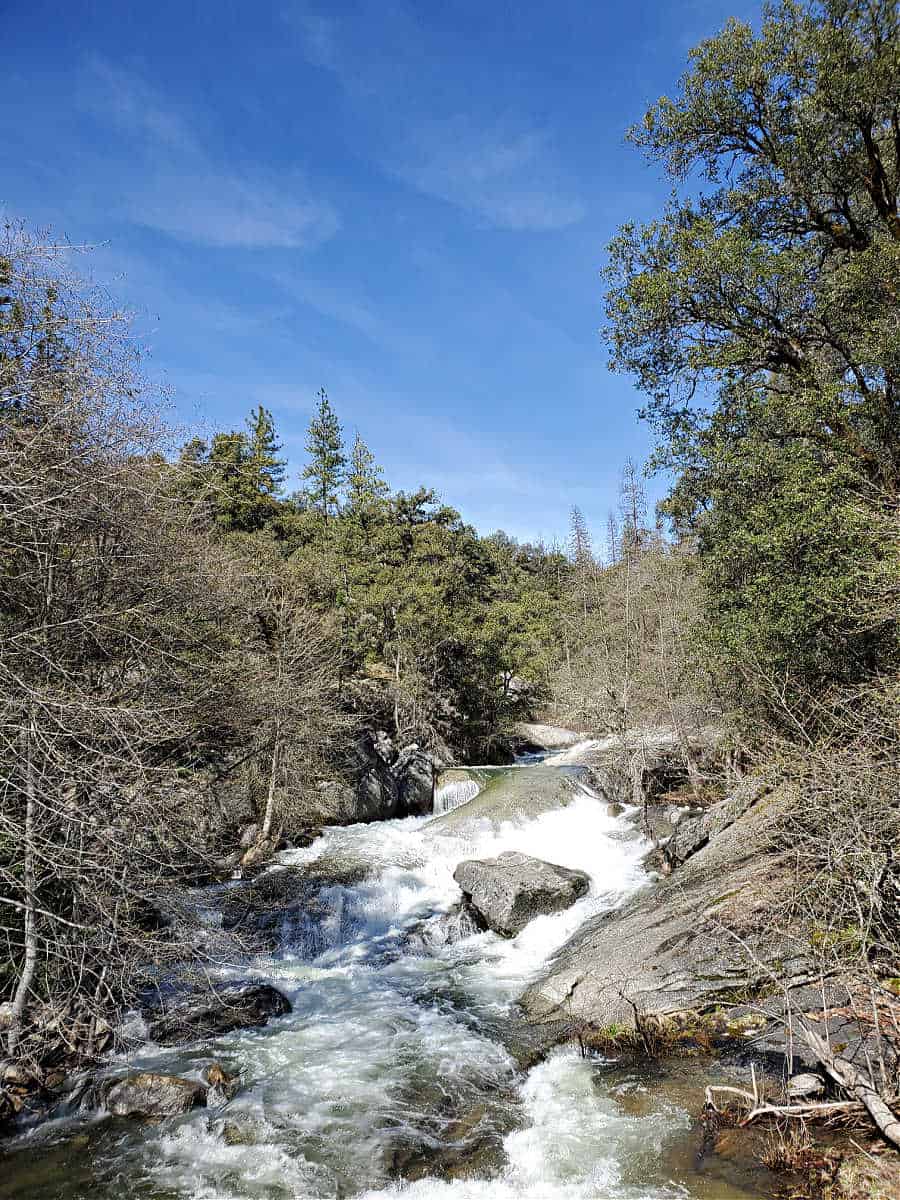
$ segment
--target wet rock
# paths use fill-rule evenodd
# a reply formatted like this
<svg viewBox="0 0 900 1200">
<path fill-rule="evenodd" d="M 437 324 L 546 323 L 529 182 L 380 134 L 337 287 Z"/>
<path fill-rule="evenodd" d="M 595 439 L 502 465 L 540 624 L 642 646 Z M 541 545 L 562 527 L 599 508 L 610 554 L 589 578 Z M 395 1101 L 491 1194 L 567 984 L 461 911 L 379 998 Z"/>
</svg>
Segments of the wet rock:
<svg viewBox="0 0 900 1200">
<path fill-rule="evenodd" d="M 516 852 L 506 852 L 494 859 L 464 861 L 455 869 L 454 878 L 461 888 L 471 910 L 487 927 L 506 937 L 514 937 L 534 917 L 559 911 L 569 907 L 588 892 L 590 881 L 586 873 L 559 866 Z"/>
<path fill-rule="evenodd" d="M 414 1141 L 409 1140 L 409 1133 L 401 1134 L 385 1155 L 388 1172 L 409 1182 L 436 1177 L 445 1180 L 485 1179 L 497 1175 L 507 1162 L 502 1138 L 509 1131 L 510 1123 L 506 1116 L 488 1104 L 478 1103 L 454 1115 L 448 1115 L 431 1136 Z"/>
<path fill-rule="evenodd" d="M 399 816 L 416 816 L 427 815 L 433 811 L 434 803 L 435 769 L 431 757 L 414 744 L 401 751 L 393 768 L 393 773 L 396 780 Z"/>
<path fill-rule="evenodd" d="M 212 1122 L 209 1130 L 220 1137 L 227 1146 L 249 1146 L 257 1144 L 264 1139 L 260 1134 L 260 1130 L 251 1122 L 230 1119 Z"/>
<path fill-rule="evenodd" d="M 404 941 L 404 948 L 407 953 L 419 955 L 438 955 L 446 945 L 455 944 L 482 931 L 483 927 L 476 918 L 467 905 L 461 902 L 446 912 L 428 918 L 417 925 L 406 934 Z"/>
<path fill-rule="evenodd" d="M 0 1061 L 0 1125 L 25 1112 L 32 1113 L 42 1110 L 46 1100 L 45 1077 L 39 1068 L 28 1069 L 21 1062 Z"/>
<path fill-rule="evenodd" d="M 15 1087 L 30 1087 L 39 1086 L 41 1080 L 34 1073 L 26 1069 L 22 1063 L 10 1061 L 0 1063 L 0 1085 L 6 1088 Z"/>
<path fill-rule="evenodd" d="M 106 1108 L 114 1116 L 138 1118 L 161 1118 L 177 1115 L 206 1104 L 206 1088 L 200 1083 L 172 1075 L 148 1073 L 132 1075 L 115 1082 L 106 1090 L 104 1099 Z"/>
<path fill-rule="evenodd" d="M 501 768 L 487 772 L 482 790 L 464 805 L 435 817 L 428 825 L 430 831 L 464 837 L 479 830 L 486 821 L 495 827 L 508 823 L 525 823 L 545 813 L 566 807 L 584 791 L 580 777 L 584 772 L 563 773 L 555 768 L 536 766 L 526 770 Z"/>
<path fill-rule="evenodd" d="M 291 1005 L 285 996 L 271 985 L 248 981 L 236 981 L 178 991 L 143 1011 L 150 1038 L 163 1045 L 217 1036 L 234 1029 L 266 1025 L 271 1017 L 291 1012 Z"/>
<path fill-rule="evenodd" d="M 433 811 L 435 769 L 433 757 L 414 743 L 398 751 L 389 737 L 382 731 L 367 731 L 358 741 L 356 750 L 359 772 L 356 792 L 357 812 L 356 821 L 367 821 L 426 814 Z"/>
<path fill-rule="evenodd" d="M 308 844 L 325 827 L 383 820 L 433 812 L 434 774 L 434 756 L 415 744 L 398 749 L 384 731 L 366 729 L 356 740 L 345 777 L 322 781 L 304 797 L 296 818 L 285 834 L 291 844 Z M 242 855 L 241 866 L 245 869 L 259 864 L 270 856 L 279 846 L 259 841 L 260 828 L 253 822 L 242 829 L 240 843 Z"/>
<path fill-rule="evenodd" d="M 216 1103 L 221 1103 L 233 1099 L 239 1088 L 239 1080 L 237 1075 L 231 1074 L 217 1061 L 213 1061 L 202 1073 L 203 1078 L 209 1088 L 209 1100 Z"/>
</svg>

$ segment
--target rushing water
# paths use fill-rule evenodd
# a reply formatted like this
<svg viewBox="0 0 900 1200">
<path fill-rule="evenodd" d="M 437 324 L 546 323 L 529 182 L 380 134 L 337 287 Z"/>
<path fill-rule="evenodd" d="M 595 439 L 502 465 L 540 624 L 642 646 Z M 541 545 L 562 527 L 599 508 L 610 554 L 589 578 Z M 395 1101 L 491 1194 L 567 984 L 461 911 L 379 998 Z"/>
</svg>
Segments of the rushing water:
<svg viewBox="0 0 900 1200">
<path fill-rule="evenodd" d="M 294 1011 L 265 1028 L 240 1031 L 194 1047 L 167 1049 L 148 1044 L 130 1057 L 128 1066 L 196 1075 L 213 1057 L 241 1074 L 241 1090 L 232 1102 L 148 1127 L 95 1118 L 89 1125 L 43 1126 L 14 1146 L 0 1182 L 0 1196 L 79 1197 L 83 1195 L 216 1198 L 355 1197 L 557 1200 L 748 1196 L 756 1193 L 719 1186 L 711 1191 L 673 1156 L 673 1147 L 684 1146 L 691 1121 L 685 1108 L 661 1095 L 636 1111 L 623 1103 L 609 1066 L 565 1046 L 528 1070 L 513 1002 L 561 943 L 589 916 L 617 904 L 647 882 L 639 861 L 647 847 L 633 827 L 582 782 L 574 782 L 567 805 L 501 822 L 459 820 L 489 775 L 475 773 L 438 797 L 455 822 L 418 818 L 329 830 L 310 847 L 280 855 L 281 867 L 362 859 L 370 866 L 360 883 L 323 888 L 317 916 L 288 927 L 278 954 L 221 973 L 270 980 L 290 998 Z M 473 930 L 464 920 L 447 918 L 460 898 L 452 871 L 463 858 L 492 856 L 511 848 L 590 873 L 591 893 L 565 913 L 537 918 L 513 941 Z M 499 796 L 511 774 L 497 773 L 488 784 Z"/>
</svg>

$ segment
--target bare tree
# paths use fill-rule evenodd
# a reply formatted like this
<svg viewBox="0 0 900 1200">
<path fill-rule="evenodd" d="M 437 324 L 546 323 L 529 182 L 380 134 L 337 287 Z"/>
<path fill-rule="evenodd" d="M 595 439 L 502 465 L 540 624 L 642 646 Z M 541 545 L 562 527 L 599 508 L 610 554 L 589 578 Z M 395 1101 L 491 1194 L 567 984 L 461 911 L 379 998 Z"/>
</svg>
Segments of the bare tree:
<svg viewBox="0 0 900 1200">
<path fill-rule="evenodd" d="M 6 940 L 8 1004 L 4 1012 L 8 1053 L 38 1056 L 43 1039 L 52 1037 L 68 1048 L 96 1045 L 99 1022 L 162 949 L 148 901 L 174 878 L 202 869 L 214 808 L 201 773 L 213 745 L 227 744 L 234 683 L 218 668 L 231 608 L 204 540 L 192 530 L 164 457 L 167 446 L 155 406 L 146 403 L 124 316 L 69 274 L 65 252 L 10 228 L 0 257 L 0 611 L 0 931 Z"/>
<path fill-rule="evenodd" d="M 339 706 L 340 645 L 337 627 L 316 611 L 305 596 L 302 575 L 283 559 L 273 542 L 250 538 L 231 546 L 239 552 L 230 570 L 247 619 L 247 639 L 240 649 L 245 690 L 249 698 L 248 735 L 255 739 L 264 780 L 258 799 L 260 816 L 257 846 L 251 848 L 251 859 L 277 842 L 282 832 L 296 833 L 311 791 L 323 780 L 334 777 L 334 764 L 328 760 L 328 751 L 345 725 Z"/>
</svg>

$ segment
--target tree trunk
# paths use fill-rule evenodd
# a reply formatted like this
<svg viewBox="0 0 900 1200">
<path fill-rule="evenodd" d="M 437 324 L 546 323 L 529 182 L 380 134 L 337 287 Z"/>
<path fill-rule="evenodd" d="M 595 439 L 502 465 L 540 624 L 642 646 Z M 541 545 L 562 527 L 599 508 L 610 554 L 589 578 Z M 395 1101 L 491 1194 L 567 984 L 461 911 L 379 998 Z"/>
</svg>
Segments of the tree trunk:
<svg viewBox="0 0 900 1200">
<path fill-rule="evenodd" d="M 276 717 L 274 730 L 267 797 L 263 823 L 260 835 L 260 841 L 264 842 L 268 840 L 271 834 L 274 816 L 278 766 L 280 747 L 280 719 Z"/>
<path fill-rule="evenodd" d="M 29 714 L 28 726 L 22 733 L 26 805 L 23 854 L 24 858 L 24 957 L 23 966 L 12 1002 L 10 1026 L 7 1041 L 7 1049 L 10 1057 L 14 1057 L 21 1035 L 24 1014 L 36 971 L 38 952 L 34 859 L 34 842 L 37 800 L 34 761 L 34 716 Z"/>
<path fill-rule="evenodd" d="M 395 655 L 395 668 L 394 723 L 394 732 L 396 740 L 400 738 L 400 689 L 401 667 L 401 651 L 398 637 L 398 645 Z"/>
</svg>

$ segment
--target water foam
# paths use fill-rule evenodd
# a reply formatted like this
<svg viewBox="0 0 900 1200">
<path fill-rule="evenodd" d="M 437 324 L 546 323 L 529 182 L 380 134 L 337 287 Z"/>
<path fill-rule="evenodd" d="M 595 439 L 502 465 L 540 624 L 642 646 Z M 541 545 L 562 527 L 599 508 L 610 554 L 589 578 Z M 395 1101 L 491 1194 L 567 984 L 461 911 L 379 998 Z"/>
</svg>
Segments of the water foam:
<svg viewBox="0 0 900 1200">
<path fill-rule="evenodd" d="M 215 1056 L 242 1072 L 242 1091 L 222 1110 L 197 1111 L 149 1136 L 140 1149 L 145 1171 L 157 1185 L 179 1195 L 229 1197 L 408 1196 L 418 1198 L 580 1200 L 589 1196 L 639 1196 L 623 1174 L 622 1162 L 629 1139 L 653 1139 L 648 1119 L 627 1118 L 595 1086 L 591 1063 L 568 1050 L 558 1052 L 522 1077 L 508 1051 L 493 1035 L 523 989 L 585 918 L 618 904 L 647 880 L 638 862 L 647 845 L 588 788 L 581 787 L 569 804 L 523 823 L 477 822 L 460 833 L 435 831 L 424 817 L 326 831 L 311 847 L 283 853 L 280 862 L 297 867 L 329 856 L 366 858 L 373 873 L 359 885 L 327 887 L 319 896 L 321 914 L 296 927 L 277 955 L 253 963 L 256 974 L 275 983 L 290 998 L 294 1012 L 262 1029 L 237 1031 L 189 1051 L 147 1047 L 132 1060 L 135 1067 L 191 1073 Z M 536 918 L 512 941 L 468 928 L 410 951 L 417 931 L 454 910 L 460 895 L 452 873 L 462 858 L 490 857 L 513 849 L 589 873 L 591 892 L 566 912 Z M 397 1149 L 444 1146 L 458 1118 L 477 1112 L 479 1129 L 493 1131 L 500 1161 L 491 1178 L 443 1182 L 433 1176 L 402 1185 L 395 1183 Z M 678 1127 L 680 1117 L 658 1121 L 658 1134 Z"/>
</svg>

